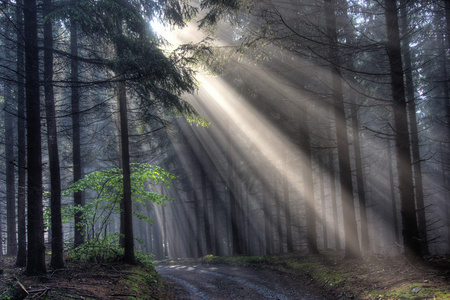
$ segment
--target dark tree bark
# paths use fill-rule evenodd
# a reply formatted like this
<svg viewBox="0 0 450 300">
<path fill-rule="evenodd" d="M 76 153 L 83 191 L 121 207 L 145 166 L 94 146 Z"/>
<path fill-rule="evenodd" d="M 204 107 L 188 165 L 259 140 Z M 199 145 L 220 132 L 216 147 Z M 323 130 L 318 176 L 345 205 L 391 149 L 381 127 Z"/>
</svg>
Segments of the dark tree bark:
<svg viewBox="0 0 450 300">
<path fill-rule="evenodd" d="M 423 255 L 429 254 L 428 246 L 427 227 L 425 212 L 424 197 L 422 175 L 421 160 L 419 144 L 419 139 L 416 112 L 416 108 L 412 70 L 412 63 L 409 44 L 410 44 L 409 27 L 407 13 L 407 1 L 405 0 L 400 1 L 401 29 L 403 35 L 402 40 L 402 50 L 405 76 L 404 77 L 406 85 L 406 96 L 411 138 L 412 157 L 414 174 L 414 187 L 417 210 L 420 241 Z"/>
<path fill-rule="evenodd" d="M 51 226 L 51 247 L 52 251 L 50 264 L 53 269 L 64 268 L 63 251 L 63 237 L 61 211 L 61 187 L 60 168 L 58 148 L 57 130 L 53 82 L 53 35 L 52 22 L 48 19 L 44 24 L 44 80 L 45 106 L 47 126 L 47 136 L 50 174 L 50 188 Z M 52 0 L 43 0 L 44 17 L 49 15 L 52 11 Z"/>
<path fill-rule="evenodd" d="M 14 118 L 11 113 L 12 97 L 9 83 L 5 82 L 4 85 L 4 98 L 6 110 L 4 112 L 5 132 L 5 144 L 6 174 L 6 201 L 7 223 L 7 255 L 12 256 L 17 254 L 16 222 L 15 195 L 15 167 L 14 144 L 14 126 L 13 124 Z"/>
<path fill-rule="evenodd" d="M 25 0 L 23 8 L 24 12 L 25 54 L 26 99 L 27 123 L 27 165 L 28 187 L 27 191 L 28 201 L 28 245 L 26 274 L 31 275 L 46 274 L 43 217 L 42 188 L 41 124 L 40 119 L 39 75 L 39 66 L 37 12 L 36 0 Z"/>
<path fill-rule="evenodd" d="M 74 16 L 70 25 L 70 49 L 72 58 L 71 63 L 71 91 L 72 123 L 72 147 L 73 175 L 73 183 L 81 179 L 82 170 L 81 159 L 81 148 L 80 107 L 80 93 L 78 84 L 79 78 L 79 62 L 77 58 L 78 56 L 78 26 Z M 84 228 L 82 224 L 83 220 L 82 212 L 77 212 L 74 217 L 74 249 L 84 243 Z M 74 193 L 74 205 L 79 206 L 83 206 L 82 191 Z M 77 0 L 71 0 L 71 5 L 76 6 Z"/>
<path fill-rule="evenodd" d="M 348 136 L 343 97 L 343 91 L 341 73 L 340 67 L 341 67 L 337 42 L 337 33 L 335 9 L 335 0 L 325 0 L 325 11 L 327 32 L 330 39 L 329 52 L 329 59 L 331 62 L 332 88 L 332 96 L 334 107 L 335 126 L 337 142 L 340 182 L 343 210 L 345 241 L 345 258 L 359 258 L 361 255 L 356 221 L 353 191 L 353 187 L 350 160 Z"/>
<path fill-rule="evenodd" d="M 273 240 L 272 223 L 272 219 L 270 205 L 269 193 L 269 189 L 266 184 L 262 183 L 262 190 L 263 196 L 262 194 L 263 202 L 263 208 L 264 228 L 265 254 L 268 255 L 273 254 Z"/>
<path fill-rule="evenodd" d="M 23 13 L 23 0 L 16 0 L 16 20 L 17 32 L 16 36 L 17 40 L 17 108 L 18 110 L 17 125 L 18 177 L 17 210 L 17 219 L 18 249 L 16 263 L 16 267 L 24 267 L 26 264 L 27 251 L 26 242 L 26 214 L 25 210 L 26 202 L 26 153 L 25 130 L 25 93 L 24 70 L 24 42 L 23 38 L 24 34 Z"/>
<path fill-rule="evenodd" d="M 405 256 L 409 259 L 421 259 L 422 255 L 419 232 L 417 224 L 416 209 L 414 201 L 414 188 L 412 175 L 410 149 L 410 137 L 408 128 L 407 109 L 403 76 L 402 56 L 400 42 L 399 26 L 396 2 L 391 0 L 385 0 L 385 14 L 387 33 L 387 43 L 386 48 L 389 61 L 391 76 L 391 84 L 393 103 L 394 127 L 394 131 L 396 146 L 399 187 L 401 207 L 402 223 L 402 231 Z"/>
<path fill-rule="evenodd" d="M 134 245 L 133 231 L 132 208 L 131 176 L 130 165 L 129 141 L 128 124 L 128 114 L 126 88 L 124 78 L 121 76 L 123 80 L 119 80 L 117 84 L 119 108 L 120 120 L 121 151 L 121 156 L 123 175 L 123 196 L 122 200 L 123 204 L 124 228 L 124 248 L 125 252 L 124 257 L 124 262 L 131 264 L 135 264 Z M 123 57 L 124 52 L 119 42 L 116 45 L 117 57 Z"/>
<path fill-rule="evenodd" d="M 205 234 L 206 254 L 212 254 L 212 249 L 211 230 L 209 220 L 209 211 L 207 195 L 206 178 L 206 173 L 203 166 L 200 163 L 201 188 L 202 192 L 203 212 L 204 226 Z"/>
</svg>

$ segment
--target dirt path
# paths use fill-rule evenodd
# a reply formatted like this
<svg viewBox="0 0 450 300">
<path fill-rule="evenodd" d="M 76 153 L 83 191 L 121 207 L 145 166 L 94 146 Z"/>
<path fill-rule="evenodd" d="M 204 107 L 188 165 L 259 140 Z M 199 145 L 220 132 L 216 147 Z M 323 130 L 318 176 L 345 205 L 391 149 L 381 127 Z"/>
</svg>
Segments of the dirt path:
<svg viewBox="0 0 450 300">
<path fill-rule="evenodd" d="M 308 299 L 336 299 L 336 296 L 332 297 L 325 294 L 313 286 L 308 284 L 307 278 L 297 278 L 269 269 L 256 269 L 248 267 L 241 267 L 226 265 L 213 265 L 195 264 L 189 265 L 177 264 L 175 265 L 160 265 L 156 266 L 157 271 L 164 277 L 168 284 L 170 292 L 169 294 L 171 299 L 281 299 L 300 299 L 304 300 Z"/>
</svg>

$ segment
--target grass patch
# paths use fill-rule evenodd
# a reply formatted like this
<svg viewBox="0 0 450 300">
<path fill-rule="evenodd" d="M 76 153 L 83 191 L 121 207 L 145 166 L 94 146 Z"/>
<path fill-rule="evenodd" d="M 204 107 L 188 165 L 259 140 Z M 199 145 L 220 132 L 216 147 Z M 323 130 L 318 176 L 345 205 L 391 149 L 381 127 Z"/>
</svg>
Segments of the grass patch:
<svg viewBox="0 0 450 300">
<path fill-rule="evenodd" d="M 132 266 L 122 273 L 126 274 L 124 284 L 129 290 L 132 294 L 137 295 L 133 298 L 138 299 L 159 299 L 164 292 L 164 288 L 163 281 L 161 275 L 157 273 L 153 266 L 147 265 L 138 265 L 136 266 Z"/>
</svg>

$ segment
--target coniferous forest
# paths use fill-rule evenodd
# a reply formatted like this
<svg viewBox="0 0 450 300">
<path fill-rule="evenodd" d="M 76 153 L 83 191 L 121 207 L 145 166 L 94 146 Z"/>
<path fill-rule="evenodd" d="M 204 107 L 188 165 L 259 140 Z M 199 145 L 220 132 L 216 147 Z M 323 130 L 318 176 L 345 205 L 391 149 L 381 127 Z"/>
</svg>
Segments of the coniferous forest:
<svg viewBox="0 0 450 300">
<path fill-rule="evenodd" d="M 68 251 L 94 257 L 118 254 L 125 263 L 135 264 L 139 255 L 151 253 L 156 260 L 207 256 L 252 256 L 339 251 L 347 259 L 359 259 L 373 255 L 402 256 L 411 262 L 450 254 L 450 2 L 445 0 L 133 0 L 2 0 L 0 8 L 0 255 L 12 257 L 28 276 L 64 267 Z"/>
</svg>

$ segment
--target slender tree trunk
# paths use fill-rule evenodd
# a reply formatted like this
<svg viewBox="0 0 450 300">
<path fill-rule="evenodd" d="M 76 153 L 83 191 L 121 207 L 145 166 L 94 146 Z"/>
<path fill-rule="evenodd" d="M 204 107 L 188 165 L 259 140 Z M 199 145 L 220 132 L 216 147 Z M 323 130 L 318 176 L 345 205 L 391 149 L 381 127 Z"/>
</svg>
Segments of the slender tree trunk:
<svg viewBox="0 0 450 300">
<path fill-rule="evenodd" d="M 216 189 L 215 180 L 215 169 L 211 174 L 211 182 L 212 204 L 213 220 L 213 224 L 214 250 L 215 248 L 214 254 L 217 255 L 223 255 L 222 247 L 221 242 L 220 233 L 219 211 L 221 211 L 222 205 L 221 205 L 219 196 Z"/>
<path fill-rule="evenodd" d="M 52 22 L 48 20 L 44 24 L 44 76 L 45 104 L 47 128 L 48 154 L 49 158 L 51 193 L 50 197 L 51 215 L 51 247 L 52 251 L 51 260 L 51 266 L 53 269 L 64 268 L 63 251 L 63 237 L 61 211 L 61 194 L 60 169 L 58 149 L 56 117 L 53 84 L 53 37 Z M 44 16 L 48 16 L 52 11 L 52 0 L 44 0 L 43 4 L 44 12 Z"/>
<path fill-rule="evenodd" d="M 321 204 L 321 219 L 322 227 L 323 245 L 323 249 L 326 250 L 328 249 L 328 239 L 327 224 L 326 203 L 325 198 L 324 177 L 324 173 L 322 168 L 323 164 L 323 160 L 321 155 L 319 153 L 318 157 L 319 173 L 319 185 Z"/>
<path fill-rule="evenodd" d="M 403 43 L 402 48 L 404 63 L 404 67 L 406 86 L 406 94 L 411 140 L 412 155 L 414 175 L 414 181 L 415 195 L 417 210 L 420 241 L 423 255 L 429 254 L 428 246 L 427 227 L 424 199 L 422 176 L 421 162 L 417 121 L 413 78 L 412 71 L 412 64 L 409 45 L 410 41 L 407 14 L 407 0 L 402 0 L 400 3 L 401 25 L 403 36 L 402 41 Z"/>
<path fill-rule="evenodd" d="M 230 213 L 231 225 L 232 255 L 237 255 L 242 254 L 242 250 L 239 241 L 238 223 L 237 212 L 237 205 L 236 201 L 234 181 L 233 174 L 234 173 L 233 168 L 233 153 L 232 149 L 233 147 L 231 143 L 231 127 L 232 126 L 228 125 L 228 137 L 227 135 L 228 142 L 228 168 L 227 173 L 228 179 L 227 181 L 229 197 Z"/>
<path fill-rule="evenodd" d="M 40 102 L 39 91 L 39 66 L 37 12 L 36 0 L 24 0 L 24 10 L 25 54 L 26 97 L 27 123 L 27 154 L 28 160 L 27 165 L 28 187 L 27 191 L 28 201 L 28 245 L 26 274 L 31 275 L 46 274 L 43 217 L 42 188 L 42 167 L 41 144 Z"/>
<path fill-rule="evenodd" d="M 351 100 L 352 122 L 352 131 L 354 140 L 353 140 L 355 156 L 356 177 L 357 183 L 357 188 L 359 203 L 359 207 L 361 223 L 361 238 L 362 248 L 363 252 L 368 252 L 370 248 L 367 214 L 366 201 L 366 195 L 364 181 L 363 168 L 361 152 L 360 134 L 359 127 L 358 114 L 358 110 L 356 106 L 355 100 L 352 96 Z"/>
<path fill-rule="evenodd" d="M 211 254 L 213 253 L 212 249 L 211 230 L 209 220 L 209 209 L 207 195 L 206 178 L 206 174 L 203 165 L 200 164 L 200 170 L 202 195 L 203 209 L 204 226 L 205 232 L 206 254 Z"/>
<path fill-rule="evenodd" d="M 288 169 L 287 154 L 285 150 L 284 160 L 284 164 L 283 168 L 284 172 L 282 178 L 283 198 L 284 204 L 285 224 L 286 230 L 287 252 L 290 253 L 294 251 L 293 242 L 292 230 L 291 211 L 291 206 L 290 199 L 288 175 L 287 172 Z"/>
<path fill-rule="evenodd" d="M 195 231 L 196 251 L 197 249 L 196 254 L 195 252 L 196 257 L 200 257 L 204 256 L 202 244 L 202 234 L 200 218 L 200 207 L 199 203 L 200 199 L 197 197 L 197 193 L 196 188 L 194 183 L 193 186 L 192 197 L 194 204 L 194 211 Z M 192 174 L 193 179 L 194 178 L 194 174 Z"/>
<path fill-rule="evenodd" d="M 167 224 L 166 211 L 165 207 L 163 207 L 161 208 L 162 212 L 162 216 L 163 230 L 163 242 L 164 254 L 164 258 L 169 258 L 168 238 L 167 235 Z"/>
<path fill-rule="evenodd" d="M 119 81 L 117 82 L 120 122 L 121 148 L 121 156 L 123 176 L 123 196 L 122 201 L 123 205 L 124 237 L 124 248 L 125 252 L 124 257 L 124 262 L 131 264 L 135 264 L 134 245 L 133 231 L 132 208 L 131 176 L 130 163 L 129 143 L 128 122 L 128 116 L 127 99 L 125 82 L 123 76 L 119 76 Z M 119 41 L 116 45 L 117 57 L 123 57 L 124 53 Z"/>
<path fill-rule="evenodd" d="M 15 196 L 15 166 L 14 143 L 14 132 L 13 117 L 11 114 L 11 103 L 12 97 L 9 83 L 4 82 L 5 96 L 4 98 L 6 110 L 4 111 L 5 115 L 4 121 L 5 123 L 5 148 L 6 170 L 6 201 L 7 223 L 7 255 L 14 256 L 17 254 L 16 221 Z"/>
<path fill-rule="evenodd" d="M 302 150 L 305 158 L 303 162 L 303 181 L 304 179 L 303 187 L 304 191 L 303 191 L 306 207 L 306 212 L 308 251 L 309 253 L 314 254 L 318 253 L 316 223 L 316 213 L 314 191 L 313 173 L 312 162 L 311 143 L 310 132 L 307 107 L 305 106 L 302 112 L 301 121 L 301 130 L 300 128 L 301 136 Z"/>
<path fill-rule="evenodd" d="M 77 58 L 78 54 L 78 26 L 74 16 L 70 25 L 70 49 L 72 58 L 71 63 L 71 79 L 72 83 L 71 88 L 72 123 L 72 131 L 73 147 L 72 151 L 73 169 L 73 181 L 75 182 L 81 179 L 81 144 L 80 121 L 80 95 L 78 83 L 79 79 L 79 63 Z M 82 224 L 83 220 L 82 212 L 77 212 L 74 217 L 75 228 L 74 235 L 74 247 L 76 248 L 84 243 L 84 228 Z M 74 205 L 79 206 L 83 206 L 82 191 L 74 193 Z M 76 6 L 78 0 L 71 0 L 72 5 Z"/>
<path fill-rule="evenodd" d="M 388 152 L 388 168 L 389 176 L 390 192 L 390 196 L 392 205 L 393 221 L 393 228 L 395 235 L 395 240 L 398 245 L 400 245 L 400 239 L 398 223 L 397 210 L 397 206 L 395 194 L 395 187 L 394 180 L 393 167 L 391 145 L 391 141 L 387 140 L 388 146 L 387 144 Z"/>
<path fill-rule="evenodd" d="M 278 253 L 284 253 L 282 228 L 281 215 L 281 199 L 280 192 L 278 187 L 279 183 L 278 178 L 275 178 L 274 186 L 275 192 L 274 190 L 275 195 L 276 215 L 277 228 L 278 248 Z"/>
<path fill-rule="evenodd" d="M 403 77 L 403 71 L 398 18 L 396 2 L 391 0 L 385 0 L 385 13 L 387 33 L 387 53 L 390 65 L 393 105 L 394 123 L 397 158 L 397 164 L 399 183 L 399 188 L 401 205 L 402 225 L 402 231 L 405 255 L 409 259 L 421 259 L 422 255 L 420 241 L 420 237 L 417 224 L 416 209 L 414 201 L 414 189 L 411 165 L 410 144 L 407 115 L 407 106 L 405 94 L 405 89 Z"/>
<path fill-rule="evenodd" d="M 16 267 L 24 267 L 26 264 L 27 253 L 26 240 L 26 178 L 26 153 L 25 130 L 25 93 L 24 70 L 24 42 L 23 38 L 24 34 L 23 13 L 23 0 L 16 0 L 16 20 L 17 32 L 16 36 L 17 40 L 17 105 L 18 112 L 17 123 L 18 173 L 17 220 L 18 248 L 16 263 Z"/>
<path fill-rule="evenodd" d="M 332 63 L 332 86 L 334 109 L 335 124 L 337 141 L 338 157 L 340 181 L 341 193 L 343 208 L 344 227 L 345 239 L 345 258 L 359 258 L 361 255 L 356 221 L 353 192 L 353 187 L 350 160 L 348 136 L 343 97 L 343 91 L 338 47 L 337 42 L 337 33 L 335 9 L 335 0 L 325 0 L 325 11 L 327 27 L 327 31 L 330 38 L 330 51 L 329 56 Z"/>
<path fill-rule="evenodd" d="M 265 251 L 265 255 L 269 255 L 273 253 L 273 242 L 272 223 L 271 210 L 269 206 L 269 190 L 267 186 L 263 184 L 262 183 L 263 210 L 264 221 Z"/>
<path fill-rule="evenodd" d="M 332 204 L 333 216 L 334 238 L 335 244 L 335 248 L 336 252 L 341 250 L 339 230 L 338 212 L 337 208 L 336 185 L 335 180 L 334 163 L 333 152 L 331 148 L 328 153 L 329 168 L 328 173 L 329 173 L 330 187 L 331 200 Z"/>
</svg>

